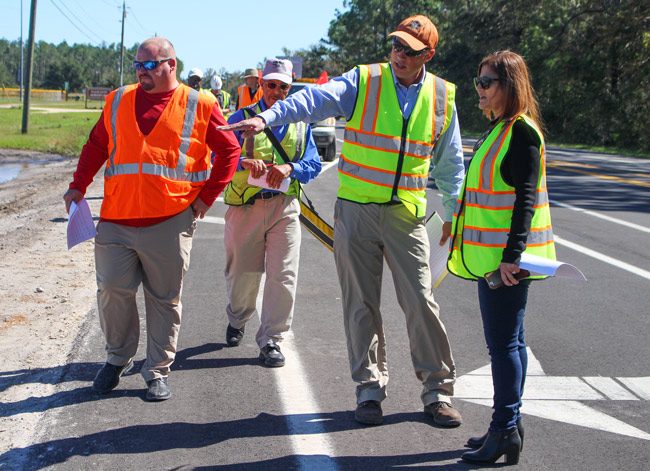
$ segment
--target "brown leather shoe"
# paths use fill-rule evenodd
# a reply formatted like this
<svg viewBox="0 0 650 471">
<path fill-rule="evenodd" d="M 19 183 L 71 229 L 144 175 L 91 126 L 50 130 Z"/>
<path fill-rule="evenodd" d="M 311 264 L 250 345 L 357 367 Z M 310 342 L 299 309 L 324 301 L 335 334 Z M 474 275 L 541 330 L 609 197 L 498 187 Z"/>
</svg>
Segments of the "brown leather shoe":
<svg viewBox="0 0 650 471">
<path fill-rule="evenodd" d="M 425 414 L 430 415 L 436 425 L 443 427 L 451 428 L 460 426 L 462 423 L 462 416 L 450 403 L 439 401 L 425 406 L 424 409 Z"/>
</svg>

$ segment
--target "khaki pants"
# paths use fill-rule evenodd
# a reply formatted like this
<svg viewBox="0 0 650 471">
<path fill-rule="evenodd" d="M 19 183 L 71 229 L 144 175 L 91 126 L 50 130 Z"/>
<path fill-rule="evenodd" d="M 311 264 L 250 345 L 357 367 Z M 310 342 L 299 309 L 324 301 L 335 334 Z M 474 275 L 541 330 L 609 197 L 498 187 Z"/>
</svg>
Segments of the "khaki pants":
<svg viewBox="0 0 650 471">
<path fill-rule="evenodd" d="M 116 365 L 124 365 L 135 356 L 138 347 L 140 328 L 136 299 L 137 288 L 142 284 L 145 298 L 147 341 L 147 355 L 141 373 L 146 381 L 167 376 L 175 357 L 182 312 L 181 297 L 183 278 L 189 266 L 193 232 L 197 225 L 189 208 L 179 214 L 161 223 L 146 227 L 132 227 L 106 222 L 98 223 L 95 245 L 95 256 L 98 290 L 97 294 L 100 323 L 106 339 L 107 362 Z"/>
<path fill-rule="evenodd" d="M 290 330 L 293 314 L 299 262 L 301 231 L 299 220 L 300 205 L 296 196 L 279 195 L 266 200 L 258 199 L 252 204 L 229 207 L 225 217 L 226 222 L 224 240 L 227 260 L 225 272 L 228 294 L 228 303 L 226 310 L 229 322 L 234 328 L 241 329 L 253 315 L 257 315 L 256 302 L 260 286 L 262 274 L 266 273 L 261 316 L 261 324 L 256 336 L 256 341 L 261 349 L 269 340 L 280 342 L 284 334 Z"/>
<path fill-rule="evenodd" d="M 338 199 L 335 206 L 334 247 L 335 259 L 342 292 L 344 320 L 352 378 L 357 384 L 357 403 L 371 400 L 382 401 L 386 396 L 388 377 L 385 340 L 380 309 L 381 286 L 384 257 L 392 273 L 398 302 L 405 315 L 412 360 L 416 375 L 423 385 L 421 396 L 424 405 L 437 401 L 450 401 L 455 380 L 455 366 L 445 328 L 439 317 L 439 308 L 433 297 L 429 264 L 429 247 L 426 229 L 422 220 L 414 217 L 402 204 L 361 204 Z"/>
</svg>

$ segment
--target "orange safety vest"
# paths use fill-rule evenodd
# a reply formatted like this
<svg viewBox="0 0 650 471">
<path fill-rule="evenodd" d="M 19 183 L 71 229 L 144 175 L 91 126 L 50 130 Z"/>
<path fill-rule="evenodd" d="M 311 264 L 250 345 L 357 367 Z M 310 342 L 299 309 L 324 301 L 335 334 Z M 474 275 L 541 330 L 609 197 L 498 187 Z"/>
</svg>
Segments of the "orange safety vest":
<svg viewBox="0 0 650 471">
<path fill-rule="evenodd" d="M 238 104 L 237 109 L 241 109 L 257 102 L 262 99 L 263 95 L 262 87 L 260 85 L 251 100 L 249 88 L 244 84 L 239 86 L 237 90 L 238 96 Z"/>
<path fill-rule="evenodd" d="M 142 134 L 136 121 L 135 106 L 137 84 L 120 87 L 107 96 L 104 111 L 104 124 L 109 136 L 108 156 L 104 174 L 104 197 L 100 213 L 102 219 L 134 219 L 172 216 L 185 210 L 197 196 L 210 175 L 210 151 L 206 143 L 206 135 L 210 118 L 216 99 L 181 84 L 174 92 L 151 132 L 146 136 Z"/>
</svg>

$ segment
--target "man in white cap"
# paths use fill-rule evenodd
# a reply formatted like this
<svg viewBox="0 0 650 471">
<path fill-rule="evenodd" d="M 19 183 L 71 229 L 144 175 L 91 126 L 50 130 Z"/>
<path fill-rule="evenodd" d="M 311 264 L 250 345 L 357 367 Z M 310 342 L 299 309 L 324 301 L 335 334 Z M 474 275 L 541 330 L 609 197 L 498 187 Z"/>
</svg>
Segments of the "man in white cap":
<svg viewBox="0 0 650 471">
<path fill-rule="evenodd" d="M 364 424 L 380 424 L 383 420 L 381 403 L 386 397 L 388 378 L 386 347 L 380 308 L 382 271 L 384 259 L 392 271 L 397 299 L 404 312 L 415 374 L 422 384 L 421 398 L 425 412 L 439 427 L 461 426 L 462 416 L 451 404 L 456 376 L 456 370 L 448 337 L 433 296 L 429 260 L 430 249 L 425 225 L 427 180 L 430 173 L 443 197 L 444 221 L 440 246 L 449 239 L 454 208 L 464 177 L 463 151 L 455 104 L 455 86 L 425 70 L 425 64 L 435 56 L 438 39 L 437 29 L 427 16 L 415 15 L 402 21 L 391 35 L 390 62 L 359 66 L 319 87 L 307 87 L 255 117 L 224 130 L 244 131 L 245 138 L 267 127 L 305 120 L 313 122 L 332 116 L 346 116 L 347 123 L 339 167 L 339 185 L 334 232 L 334 253 L 342 294 L 344 321 L 352 379 L 357 383 L 355 419 Z"/>
<path fill-rule="evenodd" d="M 201 82 L 203 78 L 203 72 L 197 68 L 193 68 L 189 70 L 187 82 L 190 87 L 200 92 L 201 90 Z"/>
<path fill-rule="evenodd" d="M 242 339 L 247 321 L 256 314 L 256 303 L 262 275 L 266 273 L 261 315 L 261 324 L 255 339 L 260 349 L 259 358 L 266 367 L 281 367 L 286 363 L 279 344 L 291 327 L 297 281 L 301 236 L 299 219 L 300 209 L 300 184 L 306 184 L 320 173 L 321 163 L 309 125 L 299 122 L 270 128 L 273 139 L 265 133 L 243 140 L 240 133 L 236 133 L 243 147 L 237 172 L 224 192 L 224 202 L 229 205 L 225 218 L 226 279 L 228 293 L 226 341 L 229 347 L 238 346 Z M 292 82 L 292 63 L 287 60 L 273 58 L 266 61 L 261 84 L 263 95 L 261 100 L 236 112 L 228 119 L 228 123 L 235 123 L 266 110 L 275 103 L 286 98 Z M 249 177 L 259 180 L 251 184 Z"/>
</svg>

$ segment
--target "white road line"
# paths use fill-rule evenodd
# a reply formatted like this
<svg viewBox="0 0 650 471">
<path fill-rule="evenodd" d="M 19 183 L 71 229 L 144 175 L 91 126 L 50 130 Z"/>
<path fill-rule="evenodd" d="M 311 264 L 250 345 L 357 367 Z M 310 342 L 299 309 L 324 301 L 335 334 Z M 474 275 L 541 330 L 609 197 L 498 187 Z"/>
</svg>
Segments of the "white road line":
<svg viewBox="0 0 650 471">
<path fill-rule="evenodd" d="M 197 221 L 202 222 L 216 224 L 225 224 L 225 219 L 221 217 L 209 216 L 204 216 L 204 218 Z"/>
<path fill-rule="evenodd" d="M 276 381 L 284 412 L 294 453 L 298 456 L 299 468 L 305 470 L 312 467 L 314 463 L 310 456 L 319 455 L 323 458 L 318 467 L 319 470 L 337 470 L 336 462 L 332 458 L 334 454 L 329 438 L 322 424 L 326 420 L 319 417 L 319 407 L 306 380 L 306 376 L 298 352 L 295 348 L 291 334 L 281 342 L 281 348 L 287 359 L 285 366 L 274 370 Z"/>
<path fill-rule="evenodd" d="M 309 384 L 297 350 L 293 341 L 293 331 L 289 331 L 284 337 L 280 345 L 282 351 L 286 358 L 285 366 L 280 368 L 274 368 L 274 378 L 282 405 L 285 421 L 289 430 L 289 438 L 298 461 L 298 469 L 303 470 L 315 469 L 329 471 L 336 471 L 338 467 L 333 459 L 334 453 L 325 429 L 321 423 L 327 420 L 320 417 L 319 408 Z M 256 309 L 259 317 L 261 312 L 266 276 L 263 274 L 256 302 Z M 318 455 L 319 459 L 315 466 L 314 457 Z"/>
<path fill-rule="evenodd" d="M 594 388 L 611 400 L 639 400 L 637 397 L 618 383 L 613 378 L 607 377 L 595 377 L 583 377 L 582 379 L 592 387 Z"/>
<path fill-rule="evenodd" d="M 632 377 L 628 378 L 620 377 L 616 378 L 637 395 L 643 399 L 650 400 L 650 377 Z"/>
<path fill-rule="evenodd" d="M 588 210 L 564 203 L 558 201 L 552 200 L 550 202 L 555 205 L 602 219 L 611 222 L 647 233 L 650 233 L 650 227 L 643 226 L 616 218 L 602 214 L 597 212 Z"/>
<path fill-rule="evenodd" d="M 321 174 L 338 164 L 338 158 L 330 162 L 325 163 L 322 165 Z"/>
<path fill-rule="evenodd" d="M 582 253 L 598 260 L 620 268 L 646 279 L 650 280 L 650 271 L 645 270 L 632 265 L 601 253 L 578 244 L 566 240 L 560 237 L 556 234 L 554 234 L 554 239 L 555 243 L 559 244 Z"/>
</svg>

